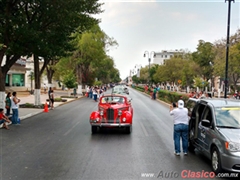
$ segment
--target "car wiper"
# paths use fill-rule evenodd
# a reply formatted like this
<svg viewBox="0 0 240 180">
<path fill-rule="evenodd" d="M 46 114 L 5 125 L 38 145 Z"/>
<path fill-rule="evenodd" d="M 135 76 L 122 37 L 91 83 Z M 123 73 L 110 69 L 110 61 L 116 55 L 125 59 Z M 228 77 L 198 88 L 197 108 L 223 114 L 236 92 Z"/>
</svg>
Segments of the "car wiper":
<svg viewBox="0 0 240 180">
<path fill-rule="evenodd" d="M 240 129 L 240 127 L 236 127 L 228 126 L 217 126 L 215 127 L 222 128 L 227 128 L 236 129 Z"/>
</svg>

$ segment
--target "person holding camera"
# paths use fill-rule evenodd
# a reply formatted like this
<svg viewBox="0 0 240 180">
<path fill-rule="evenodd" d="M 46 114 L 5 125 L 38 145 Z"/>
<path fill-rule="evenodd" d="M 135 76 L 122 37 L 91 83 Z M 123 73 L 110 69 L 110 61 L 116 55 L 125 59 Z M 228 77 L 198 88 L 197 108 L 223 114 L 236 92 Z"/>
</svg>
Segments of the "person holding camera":
<svg viewBox="0 0 240 180">
<path fill-rule="evenodd" d="M 174 123 L 174 139 L 175 155 L 179 156 L 181 152 L 180 145 L 180 138 L 182 141 L 182 147 L 184 155 L 187 155 L 188 151 L 188 112 L 187 108 L 184 108 L 184 102 L 183 100 L 179 100 L 177 103 L 176 108 L 174 108 L 175 104 L 171 105 L 170 108 L 170 115 L 174 116 L 173 117 Z"/>
</svg>

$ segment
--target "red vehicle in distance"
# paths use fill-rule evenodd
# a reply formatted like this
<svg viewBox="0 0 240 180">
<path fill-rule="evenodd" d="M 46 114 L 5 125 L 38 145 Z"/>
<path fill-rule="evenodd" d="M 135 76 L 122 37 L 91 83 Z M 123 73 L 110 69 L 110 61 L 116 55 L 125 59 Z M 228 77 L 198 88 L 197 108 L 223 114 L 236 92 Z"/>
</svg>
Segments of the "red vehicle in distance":
<svg viewBox="0 0 240 180">
<path fill-rule="evenodd" d="M 110 95 L 105 95 L 100 98 L 98 106 L 98 110 L 91 113 L 90 118 L 90 122 L 92 133 L 93 134 L 97 133 L 98 129 L 101 128 L 125 128 L 126 132 L 126 133 L 130 134 L 132 130 L 133 109 L 131 105 L 131 99 L 128 99 L 128 97 L 123 95 L 115 94 L 108 94 Z"/>
</svg>

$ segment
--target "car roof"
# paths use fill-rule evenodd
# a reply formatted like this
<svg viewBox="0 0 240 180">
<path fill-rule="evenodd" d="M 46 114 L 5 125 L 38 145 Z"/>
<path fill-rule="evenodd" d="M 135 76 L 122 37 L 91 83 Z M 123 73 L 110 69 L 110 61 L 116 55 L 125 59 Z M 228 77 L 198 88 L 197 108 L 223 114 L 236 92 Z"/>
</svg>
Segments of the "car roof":
<svg viewBox="0 0 240 180">
<path fill-rule="evenodd" d="M 211 99 L 212 98 L 208 99 L 199 99 L 199 103 L 206 103 L 211 104 L 215 107 L 240 107 L 240 101 L 238 100 L 231 99 L 215 98 Z"/>
</svg>

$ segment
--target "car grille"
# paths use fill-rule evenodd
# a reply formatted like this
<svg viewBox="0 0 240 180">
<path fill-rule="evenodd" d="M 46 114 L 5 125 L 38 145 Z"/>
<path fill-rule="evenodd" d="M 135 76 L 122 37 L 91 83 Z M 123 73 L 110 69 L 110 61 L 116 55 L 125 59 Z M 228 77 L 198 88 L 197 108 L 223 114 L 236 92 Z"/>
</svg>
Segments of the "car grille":
<svg viewBox="0 0 240 180">
<path fill-rule="evenodd" d="M 107 109 L 107 119 L 108 123 L 110 123 L 114 122 L 114 109 L 109 109 L 111 108 Z"/>
</svg>

